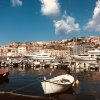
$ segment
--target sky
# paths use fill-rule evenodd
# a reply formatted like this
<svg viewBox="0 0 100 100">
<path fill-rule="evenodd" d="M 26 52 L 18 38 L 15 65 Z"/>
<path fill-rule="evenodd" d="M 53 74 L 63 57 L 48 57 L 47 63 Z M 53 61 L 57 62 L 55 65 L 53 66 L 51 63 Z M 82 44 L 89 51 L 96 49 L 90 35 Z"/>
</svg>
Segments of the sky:
<svg viewBox="0 0 100 100">
<path fill-rule="evenodd" d="M 83 37 L 96 36 L 100 36 L 100 0 L 0 0 L 0 44 L 7 44 L 13 42 L 28 42 L 47 41 L 53 41 L 58 40 L 69 39 L 75 37 Z"/>
</svg>

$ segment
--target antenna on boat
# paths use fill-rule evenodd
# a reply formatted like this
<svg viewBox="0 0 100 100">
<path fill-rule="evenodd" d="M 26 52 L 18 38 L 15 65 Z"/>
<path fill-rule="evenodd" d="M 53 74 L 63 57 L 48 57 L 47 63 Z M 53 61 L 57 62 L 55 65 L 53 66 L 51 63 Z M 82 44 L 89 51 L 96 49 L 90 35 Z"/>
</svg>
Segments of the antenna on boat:
<svg viewBox="0 0 100 100">
<path fill-rule="evenodd" d="M 77 55 L 78 54 L 77 49 L 77 36 L 75 39 L 75 55 Z"/>
</svg>

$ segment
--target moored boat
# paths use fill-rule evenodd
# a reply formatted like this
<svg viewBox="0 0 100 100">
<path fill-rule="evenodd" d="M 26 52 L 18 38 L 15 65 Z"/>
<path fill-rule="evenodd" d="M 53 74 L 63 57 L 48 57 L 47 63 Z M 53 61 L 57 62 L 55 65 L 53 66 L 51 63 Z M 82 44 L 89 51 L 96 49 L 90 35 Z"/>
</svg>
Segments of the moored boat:
<svg viewBox="0 0 100 100">
<path fill-rule="evenodd" d="M 89 69 L 91 71 L 99 71 L 100 67 L 98 64 L 90 64 Z"/>
<path fill-rule="evenodd" d="M 3 78 L 7 78 L 9 74 L 9 70 L 7 69 L 0 69 L 0 79 Z"/>
<path fill-rule="evenodd" d="M 71 55 L 71 58 L 76 60 L 83 61 L 95 61 L 100 60 L 100 50 L 96 49 L 95 50 L 91 50 L 89 51 L 85 54 L 81 54 L 77 55 L 79 54 L 75 55 Z"/>
<path fill-rule="evenodd" d="M 33 54 L 28 56 L 32 57 L 32 59 L 42 61 L 54 61 L 55 59 L 55 57 L 54 56 L 50 56 L 52 55 L 43 51 L 38 51 L 40 52 L 36 52 Z"/>
<path fill-rule="evenodd" d="M 84 55 L 73 55 L 71 56 L 73 60 L 74 59 L 80 61 L 96 61 L 97 59 L 97 57 L 89 55 L 82 54 Z"/>
<path fill-rule="evenodd" d="M 74 77 L 68 74 L 64 74 L 66 75 L 60 75 L 56 77 L 49 79 L 48 80 L 44 79 L 45 80 L 41 82 L 42 87 L 44 92 L 44 94 L 49 94 L 56 93 L 63 92 L 67 90 L 71 87 L 74 82 Z"/>
</svg>

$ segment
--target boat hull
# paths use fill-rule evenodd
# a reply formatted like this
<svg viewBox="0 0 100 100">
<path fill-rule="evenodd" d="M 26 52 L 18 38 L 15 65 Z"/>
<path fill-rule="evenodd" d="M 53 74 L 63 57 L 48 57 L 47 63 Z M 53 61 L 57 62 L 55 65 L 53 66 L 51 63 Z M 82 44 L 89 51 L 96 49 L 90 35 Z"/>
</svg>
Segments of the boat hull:
<svg viewBox="0 0 100 100">
<path fill-rule="evenodd" d="M 63 92 L 69 89 L 72 85 L 70 84 L 66 86 L 67 85 L 60 85 L 48 82 L 42 82 L 42 86 L 44 91 L 44 94 L 48 94 L 55 93 Z M 45 87 L 45 85 L 46 85 L 46 86 Z"/>
<path fill-rule="evenodd" d="M 55 82 L 56 78 L 56 77 L 52 79 L 48 80 L 45 80 L 42 82 L 41 83 L 44 93 L 44 94 L 48 94 L 57 93 L 63 92 L 69 89 L 72 85 L 74 81 L 74 78 L 72 76 L 68 76 L 70 78 L 72 78 L 72 81 L 64 84 L 63 83 L 59 83 L 59 81 L 58 83 L 51 81 L 54 80 Z M 67 79 L 67 75 L 66 78 Z M 58 76 L 57 79 L 58 80 Z M 61 78 L 63 78 L 62 76 Z"/>
<path fill-rule="evenodd" d="M 75 60 L 84 61 L 95 61 L 98 60 L 94 57 L 74 57 Z"/>
<path fill-rule="evenodd" d="M 0 70 L 0 79 L 3 78 L 7 78 L 9 74 L 9 70 L 1 69 Z"/>
</svg>

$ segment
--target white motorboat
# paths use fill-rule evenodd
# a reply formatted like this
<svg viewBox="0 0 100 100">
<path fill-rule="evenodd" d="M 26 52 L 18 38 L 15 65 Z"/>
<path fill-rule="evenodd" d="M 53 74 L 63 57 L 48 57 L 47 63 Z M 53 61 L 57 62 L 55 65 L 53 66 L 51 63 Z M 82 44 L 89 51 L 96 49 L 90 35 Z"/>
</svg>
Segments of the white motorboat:
<svg viewBox="0 0 100 100">
<path fill-rule="evenodd" d="M 50 54 L 43 51 L 39 51 L 41 52 L 36 52 L 33 54 L 29 56 L 36 60 L 55 60 L 55 57 L 51 56 Z"/>
<path fill-rule="evenodd" d="M 82 54 L 84 55 L 73 55 L 71 56 L 72 58 L 73 59 L 81 61 L 96 61 L 98 59 L 96 57 L 88 55 L 86 55 Z"/>
<path fill-rule="evenodd" d="M 46 80 L 45 78 L 44 81 L 41 82 L 42 87 L 44 92 L 44 94 L 48 94 L 55 93 L 63 92 L 70 88 L 74 82 L 74 77 L 68 74 L 64 74 L 66 75 L 62 75 L 49 79 Z"/>
<path fill-rule="evenodd" d="M 40 64 L 40 62 L 39 61 L 35 61 L 34 63 L 33 61 L 34 66 L 39 66 Z"/>
<path fill-rule="evenodd" d="M 71 57 L 76 60 L 89 61 L 95 61 L 99 59 L 100 59 L 100 50 L 96 49 L 94 50 L 87 51 L 89 52 L 86 54 L 76 55 L 72 55 Z"/>
</svg>

